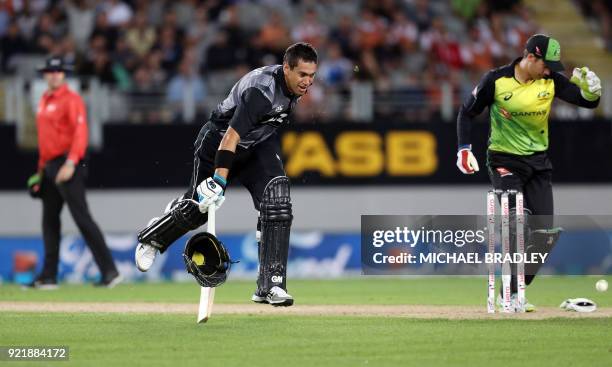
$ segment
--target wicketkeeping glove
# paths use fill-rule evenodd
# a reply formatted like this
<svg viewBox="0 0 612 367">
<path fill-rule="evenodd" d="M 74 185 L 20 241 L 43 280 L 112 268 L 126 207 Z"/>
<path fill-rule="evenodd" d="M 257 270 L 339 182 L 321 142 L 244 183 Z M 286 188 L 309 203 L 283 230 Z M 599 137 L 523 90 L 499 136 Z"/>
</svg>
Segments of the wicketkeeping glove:
<svg viewBox="0 0 612 367">
<path fill-rule="evenodd" d="M 584 67 L 580 68 L 574 68 L 570 81 L 579 87 L 583 98 L 589 101 L 595 101 L 600 98 L 602 94 L 602 90 L 600 78 L 592 71 L 590 71 L 588 67 Z"/>
<path fill-rule="evenodd" d="M 199 210 L 203 213 L 207 213 L 210 206 L 215 205 L 217 209 L 221 206 L 225 199 L 224 192 L 226 185 L 226 181 L 221 177 L 215 174 L 213 177 L 209 177 L 199 185 L 196 190 L 198 196 L 199 206 Z"/>
<path fill-rule="evenodd" d="M 457 154 L 457 166 L 462 173 L 467 174 L 472 174 L 479 171 L 479 167 L 477 161 L 475 157 L 471 151 L 471 146 L 461 146 Z"/>
</svg>

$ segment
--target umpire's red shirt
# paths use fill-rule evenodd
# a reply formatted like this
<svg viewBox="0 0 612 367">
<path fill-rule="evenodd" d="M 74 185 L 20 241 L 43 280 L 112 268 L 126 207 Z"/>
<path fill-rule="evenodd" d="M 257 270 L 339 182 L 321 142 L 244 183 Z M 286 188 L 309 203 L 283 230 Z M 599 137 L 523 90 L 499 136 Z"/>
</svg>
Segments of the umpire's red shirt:
<svg viewBox="0 0 612 367">
<path fill-rule="evenodd" d="M 85 106 L 81 97 L 64 83 L 63 85 L 54 91 L 45 91 L 39 103 L 36 116 L 38 133 L 39 157 L 38 168 L 42 169 L 48 161 L 63 155 L 77 164 L 84 156 L 88 141 L 88 132 Z"/>
</svg>

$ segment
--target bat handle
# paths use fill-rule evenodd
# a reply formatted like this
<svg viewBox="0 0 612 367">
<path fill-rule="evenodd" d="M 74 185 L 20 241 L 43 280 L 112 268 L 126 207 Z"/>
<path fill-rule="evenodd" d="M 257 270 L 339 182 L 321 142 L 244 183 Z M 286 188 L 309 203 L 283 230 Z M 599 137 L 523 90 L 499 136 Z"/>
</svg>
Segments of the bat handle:
<svg viewBox="0 0 612 367">
<path fill-rule="evenodd" d="M 210 234 L 215 235 L 216 235 L 216 207 L 214 204 L 209 207 L 208 212 L 208 223 L 207 230 Z"/>
</svg>

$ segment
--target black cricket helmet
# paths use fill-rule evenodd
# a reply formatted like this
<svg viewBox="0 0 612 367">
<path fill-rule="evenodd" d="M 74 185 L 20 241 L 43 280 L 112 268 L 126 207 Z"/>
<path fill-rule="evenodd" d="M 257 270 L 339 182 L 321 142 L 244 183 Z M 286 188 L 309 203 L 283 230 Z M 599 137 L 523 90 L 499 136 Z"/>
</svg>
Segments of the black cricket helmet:
<svg viewBox="0 0 612 367">
<path fill-rule="evenodd" d="M 199 284 L 203 287 L 216 287 L 222 284 L 226 281 L 232 263 L 228 253 L 221 241 L 213 235 L 207 232 L 202 232 L 196 234 L 187 241 L 183 255 L 187 272 L 193 275 Z"/>
</svg>

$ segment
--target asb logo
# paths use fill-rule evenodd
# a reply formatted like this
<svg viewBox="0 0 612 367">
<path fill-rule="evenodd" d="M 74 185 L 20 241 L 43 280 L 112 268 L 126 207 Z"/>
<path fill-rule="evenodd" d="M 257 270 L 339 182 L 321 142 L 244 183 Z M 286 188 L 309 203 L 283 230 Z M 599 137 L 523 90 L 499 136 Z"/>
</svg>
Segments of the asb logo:
<svg viewBox="0 0 612 367">
<path fill-rule="evenodd" d="M 512 92 L 509 92 L 505 94 L 503 98 L 506 101 L 510 100 L 512 98 L 513 94 Z"/>
</svg>

